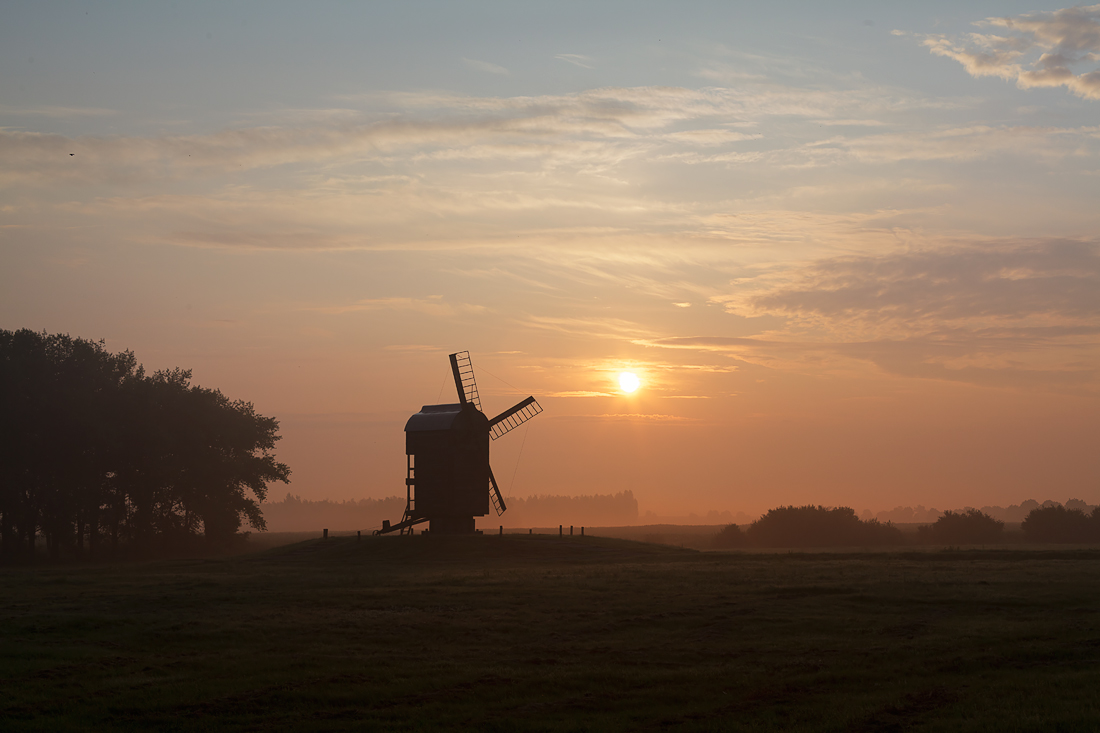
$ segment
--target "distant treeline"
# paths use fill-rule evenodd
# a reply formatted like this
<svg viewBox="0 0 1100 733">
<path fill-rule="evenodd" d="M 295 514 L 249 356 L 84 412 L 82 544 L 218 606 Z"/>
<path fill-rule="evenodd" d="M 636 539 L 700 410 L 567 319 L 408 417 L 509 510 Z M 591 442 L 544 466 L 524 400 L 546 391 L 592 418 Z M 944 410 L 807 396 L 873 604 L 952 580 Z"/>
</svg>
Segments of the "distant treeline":
<svg viewBox="0 0 1100 733">
<path fill-rule="evenodd" d="M 808 505 L 799 507 L 786 506 L 773 509 L 744 528 L 731 524 L 722 529 L 715 538 L 714 547 L 721 548 L 756 547 L 766 548 L 785 547 L 874 546 L 899 545 L 907 541 L 901 531 L 890 522 L 881 523 L 876 519 L 860 520 L 849 507 L 830 508 Z M 1100 543 L 1100 506 L 1090 512 L 1057 504 L 1033 508 L 1023 519 L 1021 526 L 1025 541 L 1043 543 Z M 956 512 L 947 510 L 934 523 L 918 527 L 915 539 L 918 543 L 951 545 L 974 544 L 997 544 L 1005 541 L 1005 522 L 972 508 Z"/>
<path fill-rule="evenodd" d="M 1085 513 L 1091 512 L 1095 507 L 1079 499 L 1070 499 L 1063 505 L 1058 502 L 1049 500 L 1041 503 L 1032 499 L 1005 507 L 995 505 L 982 507 L 977 510 L 1001 522 L 1016 523 L 1022 522 L 1034 509 L 1056 506 L 1064 506 L 1069 509 L 1078 509 Z M 900 506 L 888 511 L 881 511 L 873 516 L 881 522 L 906 523 L 926 523 L 935 522 L 945 513 L 935 508 L 929 508 L 919 505 L 915 507 Z M 972 506 L 954 512 L 968 511 Z M 870 511 L 863 515 L 869 518 Z"/>
<path fill-rule="evenodd" d="M 359 530 L 380 528 L 383 520 L 399 521 L 405 509 L 405 497 L 393 496 L 381 499 L 350 500 L 337 502 L 328 500 L 310 501 L 288 493 L 281 502 L 266 502 L 261 507 L 269 529 L 273 531 L 314 531 L 325 528 L 336 531 Z M 534 496 L 526 498 L 506 497 L 507 512 L 498 518 L 491 514 L 492 520 L 509 527 L 547 527 L 561 524 L 570 525 L 606 526 L 630 524 L 638 519 L 638 503 L 630 490 L 615 494 L 579 496 Z"/>
<path fill-rule="evenodd" d="M 311 501 L 289 493 L 280 502 L 265 502 L 261 506 L 269 531 L 293 532 L 314 531 L 326 528 L 336 531 L 365 530 L 381 527 L 382 520 L 399 521 L 405 509 L 406 497 L 393 496 L 380 499 L 347 500 L 338 502 L 327 500 Z"/>
<path fill-rule="evenodd" d="M 273 457 L 279 422 L 256 413 L 251 403 L 230 400 L 219 391 L 190 385 L 191 372 L 177 369 L 146 374 L 131 352 L 109 353 L 101 342 L 35 332 L 0 330 L 0 557 L 33 556 L 37 535 L 44 535 L 50 556 L 98 554 L 124 546 L 141 551 L 193 545 L 198 536 L 221 543 L 235 537 L 244 520 L 257 530 L 266 527 L 256 500 L 265 498 L 268 481 L 288 481 L 289 469 Z"/>
<path fill-rule="evenodd" d="M 500 519 L 500 523 L 510 527 L 550 527 L 558 525 L 616 526 L 636 523 L 639 514 L 638 502 L 630 489 L 615 494 L 571 496 L 551 495 L 539 495 L 526 498 L 506 498 L 508 511 Z"/>
</svg>

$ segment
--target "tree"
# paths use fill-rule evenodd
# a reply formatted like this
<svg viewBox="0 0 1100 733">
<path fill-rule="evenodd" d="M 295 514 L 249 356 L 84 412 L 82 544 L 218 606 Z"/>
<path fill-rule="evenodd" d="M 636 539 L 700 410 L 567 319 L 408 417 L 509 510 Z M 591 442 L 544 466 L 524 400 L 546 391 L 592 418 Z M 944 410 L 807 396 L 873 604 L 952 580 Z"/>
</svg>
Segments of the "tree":
<svg viewBox="0 0 1100 733">
<path fill-rule="evenodd" d="M 947 510 L 934 524 L 918 527 L 918 533 L 922 540 L 946 544 L 995 544 L 1003 539 L 1004 523 L 976 509 L 971 508 L 966 510 L 957 512 Z"/>
<path fill-rule="evenodd" d="M 121 383 L 133 374 L 136 363 L 131 352 L 110 355 L 101 343 L 23 330 L 16 332 L 0 331 L 0 448 L 3 468 L 0 472 L 0 530 L 3 534 L 2 548 L 5 556 L 15 553 L 17 540 L 31 553 L 39 529 L 44 534 L 51 556 L 57 557 L 61 547 L 77 540 L 87 520 L 88 502 L 95 497 L 101 476 L 106 469 L 106 407 Z"/>
<path fill-rule="evenodd" d="M 750 544 L 763 547 L 863 546 L 900 544 L 903 540 L 900 530 L 889 523 L 881 524 L 877 520 L 861 521 L 850 507 L 829 508 L 810 505 L 798 507 L 791 505 L 772 509 L 748 527 L 746 534 Z"/>
<path fill-rule="evenodd" d="M 1078 508 L 1070 509 L 1057 505 L 1034 508 L 1024 520 L 1021 527 L 1028 539 L 1035 542 L 1052 543 L 1084 543 L 1097 541 L 1100 537 L 1098 530 L 1100 523 L 1100 515 L 1095 509 L 1091 517 Z"/>
<path fill-rule="evenodd" d="M 717 549 L 726 549 L 744 547 L 747 543 L 747 537 L 736 524 L 729 524 L 721 529 L 713 540 L 713 547 Z"/>
<path fill-rule="evenodd" d="M 236 535 L 243 521 L 260 530 L 265 526 L 259 507 L 270 481 L 289 481 L 289 468 L 275 460 L 273 450 L 278 437 L 278 421 L 258 414 L 249 402 L 228 400 L 220 391 L 190 385 L 191 372 L 177 369 L 146 375 L 131 352 L 108 353 L 103 343 L 24 330 L 0 332 L 0 553 L 4 557 L 31 554 L 40 531 L 53 558 L 65 551 L 96 552 L 105 532 L 113 549 L 124 543 L 139 549 L 185 543 L 201 534 L 218 543 Z"/>
</svg>

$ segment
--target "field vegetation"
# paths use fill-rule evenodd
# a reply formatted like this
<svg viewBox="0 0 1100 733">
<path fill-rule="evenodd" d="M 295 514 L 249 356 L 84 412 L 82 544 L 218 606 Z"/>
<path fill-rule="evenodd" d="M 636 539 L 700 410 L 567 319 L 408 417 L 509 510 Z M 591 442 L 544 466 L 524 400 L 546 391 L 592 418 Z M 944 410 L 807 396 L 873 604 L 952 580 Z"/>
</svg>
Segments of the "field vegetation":
<svg viewBox="0 0 1100 733">
<path fill-rule="evenodd" d="M 927 730 L 1093 730 L 1100 727 L 1100 551 L 1094 549 L 842 552 L 701 552 L 606 538 L 508 534 L 464 537 L 330 537 L 234 558 L 0 569 L 0 716 L 5 730 L 441 730 L 735 730 L 836 731 Z"/>
</svg>

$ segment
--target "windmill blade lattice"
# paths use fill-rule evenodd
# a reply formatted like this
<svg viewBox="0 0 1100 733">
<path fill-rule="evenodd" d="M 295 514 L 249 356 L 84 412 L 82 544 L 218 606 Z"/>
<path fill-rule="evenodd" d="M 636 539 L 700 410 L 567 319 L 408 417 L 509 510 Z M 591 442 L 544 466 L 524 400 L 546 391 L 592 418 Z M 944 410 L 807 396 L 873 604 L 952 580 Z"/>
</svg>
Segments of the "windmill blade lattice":
<svg viewBox="0 0 1100 733">
<path fill-rule="evenodd" d="M 468 350 L 450 355 L 451 364 L 457 390 L 462 403 L 470 402 L 480 411 L 482 411 L 479 395 L 474 375 L 471 358 Z"/>
<path fill-rule="evenodd" d="M 490 420 L 490 436 L 494 441 L 543 411 L 541 407 L 533 397 L 529 397 L 513 407 Z"/>
<path fill-rule="evenodd" d="M 498 516 L 503 514 L 507 508 L 504 499 L 490 467 L 489 469 L 490 489 L 490 498 Z"/>
</svg>

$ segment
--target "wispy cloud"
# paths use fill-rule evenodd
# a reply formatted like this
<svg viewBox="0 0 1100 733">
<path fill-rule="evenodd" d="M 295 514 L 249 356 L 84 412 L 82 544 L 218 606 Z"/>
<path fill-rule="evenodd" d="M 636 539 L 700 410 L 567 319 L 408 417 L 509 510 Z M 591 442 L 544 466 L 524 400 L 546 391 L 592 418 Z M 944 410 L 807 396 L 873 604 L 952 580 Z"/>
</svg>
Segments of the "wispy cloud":
<svg viewBox="0 0 1100 733">
<path fill-rule="evenodd" d="M 952 245 L 880 255 L 828 258 L 796 267 L 779 268 L 734 282 L 737 292 L 723 299 L 730 312 L 745 316 L 775 315 L 787 320 L 784 328 L 754 337 L 695 336 L 658 338 L 644 342 L 655 347 L 725 352 L 744 360 L 778 368 L 824 370 L 823 357 L 864 360 L 896 375 L 969 382 L 994 386 L 1096 387 L 1100 354 L 1100 242 L 1055 240 Z"/>
<path fill-rule="evenodd" d="M 1095 67 L 1100 58 L 1100 4 L 1024 14 L 1013 17 L 997 17 L 975 22 L 977 26 L 1003 29 L 1008 35 L 992 33 L 972 33 L 954 37 L 935 35 L 918 36 L 931 53 L 956 60 L 974 77 L 992 76 L 1015 82 L 1020 89 L 1043 87 L 1064 87 L 1078 96 L 1088 99 L 1100 99 L 1100 70 Z M 907 35 L 901 31 L 893 31 L 897 35 Z"/>
<path fill-rule="evenodd" d="M 770 284 L 765 277 L 726 306 L 735 311 L 751 314 L 775 314 L 833 328 L 848 322 L 873 330 L 902 324 L 907 331 L 943 328 L 947 323 L 986 327 L 998 323 L 1045 325 L 1100 325 L 1100 244 L 1084 241 L 1008 243 L 1000 246 L 962 246 L 879 255 L 827 259 L 778 277 L 782 280 Z"/>
<path fill-rule="evenodd" d="M 570 154 L 577 161 L 588 160 L 590 167 L 618 161 L 649 152 L 656 144 L 717 145 L 758 138 L 759 134 L 728 129 L 731 124 L 756 125 L 768 116 L 840 117 L 863 105 L 905 106 L 896 99 L 880 99 L 864 91 L 835 93 L 707 88 L 638 87 L 596 89 L 576 94 L 533 97 L 464 97 L 453 95 L 391 94 L 388 101 L 401 112 L 378 119 L 357 118 L 343 109 L 322 111 L 312 117 L 299 110 L 288 111 L 289 120 L 302 124 L 241 127 L 209 134 L 141 137 L 123 136 L 65 136 L 56 134 L 0 130 L 1 181 L 12 185 L 47 184 L 53 180 L 119 182 L 219 174 L 290 165 L 344 163 L 395 156 L 408 161 L 410 149 L 423 156 L 471 159 L 535 157 Z"/>
<path fill-rule="evenodd" d="M 720 145 L 726 143 L 760 139 L 764 135 L 743 133 L 727 129 L 698 129 L 670 133 L 664 137 L 669 140 L 697 145 Z"/>
<path fill-rule="evenodd" d="M 499 75 L 510 75 L 510 71 L 506 68 L 502 66 L 488 62 L 466 58 L 462 58 L 462 61 L 469 67 L 478 71 Z"/>
<path fill-rule="evenodd" d="M 564 53 L 555 55 L 555 58 L 577 66 L 588 69 L 592 69 L 594 68 L 591 64 L 592 59 L 588 56 L 577 54 L 566 54 Z"/>
</svg>

